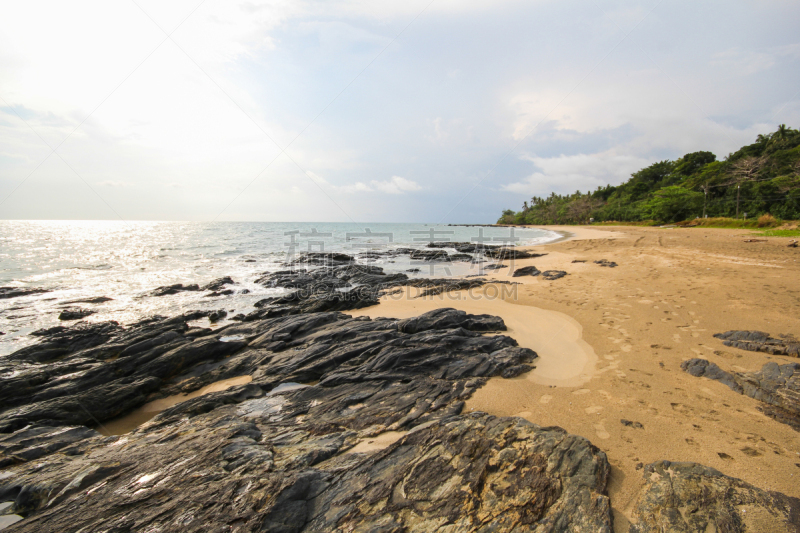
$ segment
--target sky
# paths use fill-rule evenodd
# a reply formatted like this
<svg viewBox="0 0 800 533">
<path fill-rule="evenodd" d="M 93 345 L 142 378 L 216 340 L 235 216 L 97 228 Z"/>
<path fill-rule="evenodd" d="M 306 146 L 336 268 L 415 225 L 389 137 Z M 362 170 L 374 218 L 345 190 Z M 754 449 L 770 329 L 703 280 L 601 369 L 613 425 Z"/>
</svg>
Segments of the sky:
<svg viewBox="0 0 800 533">
<path fill-rule="evenodd" d="M 56 2 L 0 0 L 0 219 L 60 219 L 492 223 L 508 208 L 518 209 L 529 197 L 588 190 L 625 181 L 631 173 L 652 163 L 703 149 L 721 158 L 781 124 L 800 128 L 800 3 L 793 0 L 689 1 L 408 0 L 391 2 L 350 0 L 200 1 L 117 0 Z"/>
</svg>

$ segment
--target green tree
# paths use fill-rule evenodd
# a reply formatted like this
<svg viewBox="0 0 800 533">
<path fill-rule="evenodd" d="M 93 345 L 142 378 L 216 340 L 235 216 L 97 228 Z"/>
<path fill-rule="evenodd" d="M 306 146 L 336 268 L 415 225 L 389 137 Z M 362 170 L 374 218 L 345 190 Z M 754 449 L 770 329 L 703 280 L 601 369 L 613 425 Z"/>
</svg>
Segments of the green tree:
<svg viewBox="0 0 800 533">
<path fill-rule="evenodd" d="M 644 207 L 644 210 L 650 219 L 668 222 L 673 222 L 693 218 L 699 215 L 702 210 L 703 202 L 703 194 L 699 192 L 686 189 L 680 186 L 668 186 L 657 191 Z"/>
</svg>

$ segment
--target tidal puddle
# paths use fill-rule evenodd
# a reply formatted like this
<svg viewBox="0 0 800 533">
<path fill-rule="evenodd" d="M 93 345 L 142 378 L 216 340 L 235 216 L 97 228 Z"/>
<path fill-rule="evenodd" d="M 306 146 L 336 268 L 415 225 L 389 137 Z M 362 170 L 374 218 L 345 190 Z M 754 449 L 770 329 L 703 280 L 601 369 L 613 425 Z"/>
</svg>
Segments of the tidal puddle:
<svg viewBox="0 0 800 533">
<path fill-rule="evenodd" d="M 181 402 L 207 394 L 226 390 L 231 387 L 246 384 L 252 381 L 252 376 L 248 375 L 217 381 L 188 394 L 179 394 L 156 400 L 145 404 L 124 416 L 104 423 L 96 430 L 105 436 L 120 435 L 128 433 L 151 419 L 161 412 Z"/>
</svg>

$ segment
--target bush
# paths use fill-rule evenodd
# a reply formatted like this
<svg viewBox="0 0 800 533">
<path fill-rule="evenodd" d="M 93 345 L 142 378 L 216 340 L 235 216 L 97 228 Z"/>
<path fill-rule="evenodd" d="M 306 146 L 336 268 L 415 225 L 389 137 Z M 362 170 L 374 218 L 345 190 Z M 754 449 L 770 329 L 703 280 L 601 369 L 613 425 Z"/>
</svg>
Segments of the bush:
<svg viewBox="0 0 800 533">
<path fill-rule="evenodd" d="M 760 228 L 777 226 L 779 223 L 777 219 L 770 214 L 766 213 L 758 218 L 757 225 Z"/>
</svg>

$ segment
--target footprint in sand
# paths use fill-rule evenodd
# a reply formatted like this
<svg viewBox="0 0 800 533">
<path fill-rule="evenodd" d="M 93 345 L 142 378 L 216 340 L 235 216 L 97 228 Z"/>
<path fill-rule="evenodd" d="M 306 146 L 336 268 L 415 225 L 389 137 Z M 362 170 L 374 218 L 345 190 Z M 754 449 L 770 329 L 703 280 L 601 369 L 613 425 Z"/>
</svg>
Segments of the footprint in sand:
<svg viewBox="0 0 800 533">
<path fill-rule="evenodd" d="M 590 393 L 592 391 L 589 389 L 580 389 L 573 391 L 572 394 L 577 395 L 581 395 Z"/>
<path fill-rule="evenodd" d="M 591 406 L 587 408 L 586 407 L 585 412 L 588 414 L 596 414 L 600 412 L 604 408 L 601 406 Z"/>
<path fill-rule="evenodd" d="M 553 398 L 551 395 L 544 395 L 540 398 L 539 402 L 542 404 L 546 404 L 550 402 Z"/>
<path fill-rule="evenodd" d="M 632 348 L 632 346 L 628 344 L 623 344 L 621 347 L 622 351 L 626 352 L 630 352 Z"/>
<path fill-rule="evenodd" d="M 610 435 L 606 429 L 602 420 L 600 423 L 593 425 L 597 435 L 600 439 L 606 439 L 610 438 Z"/>
</svg>

